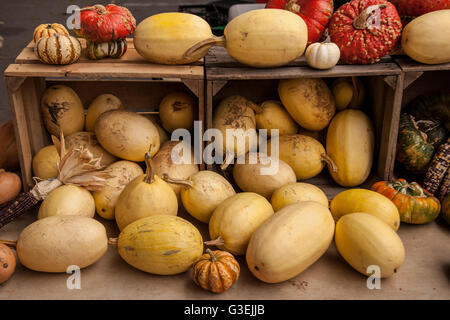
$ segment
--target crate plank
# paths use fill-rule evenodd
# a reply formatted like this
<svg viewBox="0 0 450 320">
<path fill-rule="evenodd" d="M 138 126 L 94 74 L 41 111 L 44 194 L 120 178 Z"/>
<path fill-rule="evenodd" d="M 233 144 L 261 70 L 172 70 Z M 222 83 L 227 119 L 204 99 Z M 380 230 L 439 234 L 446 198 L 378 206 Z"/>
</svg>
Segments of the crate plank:
<svg viewBox="0 0 450 320">
<path fill-rule="evenodd" d="M 212 67 L 207 69 L 206 76 L 208 80 L 238 80 L 261 79 L 286 79 L 300 77 L 316 78 L 335 77 L 363 76 L 390 75 L 397 75 L 401 73 L 400 67 L 392 63 L 377 63 L 379 64 L 367 65 L 338 65 L 331 69 L 327 70 L 315 70 L 308 67 L 295 67 L 259 69 L 245 68 L 226 68 Z"/>
<path fill-rule="evenodd" d="M 59 66 L 44 64 L 12 64 L 8 66 L 4 73 L 7 76 L 44 77 L 54 77 L 92 79 L 121 79 L 125 80 L 129 78 L 149 79 L 156 78 L 199 79 L 203 79 L 203 67 L 199 66 L 170 66 L 151 64 L 150 63 L 144 64 L 131 63 L 125 65 L 121 63 L 101 63 L 93 65 L 92 63 L 78 63 L 70 65 Z"/>
<path fill-rule="evenodd" d="M 395 59 L 395 62 L 399 65 L 403 72 L 414 72 L 435 71 L 450 70 L 450 63 L 447 63 L 432 65 L 425 64 L 417 62 L 408 57 L 400 57 Z"/>
<path fill-rule="evenodd" d="M 150 63 L 142 57 L 137 51 L 134 47 L 134 43 L 132 38 L 127 38 L 127 51 L 122 57 L 117 59 L 109 58 L 102 59 L 98 60 L 92 60 L 87 57 L 86 50 L 86 40 L 79 38 L 82 45 L 82 51 L 81 56 L 77 63 Z M 37 64 L 41 63 L 40 61 L 34 53 L 34 41 L 31 41 L 19 54 L 15 60 L 15 64 L 37 63 Z M 203 66 L 203 59 L 199 60 L 188 65 Z"/>
<path fill-rule="evenodd" d="M 218 46 L 210 48 L 210 49 L 205 57 L 205 66 L 210 67 L 221 67 L 225 68 L 236 67 L 246 67 L 234 59 L 229 55 L 224 47 L 216 47 Z M 283 67 L 300 66 L 307 66 L 307 64 L 304 54 L 298 58 Z M 393 60 L 391 56 L 385 56 L 379 61 L 382 63 L 392 62 Z M 339 63 L 341 65 L 345 64 Z"/>
</svg>

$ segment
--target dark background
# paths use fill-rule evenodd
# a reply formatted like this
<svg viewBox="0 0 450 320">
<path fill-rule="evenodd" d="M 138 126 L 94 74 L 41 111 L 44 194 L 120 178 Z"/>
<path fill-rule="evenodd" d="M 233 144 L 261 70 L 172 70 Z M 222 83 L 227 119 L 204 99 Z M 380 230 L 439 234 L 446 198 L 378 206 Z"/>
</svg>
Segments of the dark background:
<svg viewBox="0 0 450 320">
<path fill-rule="evenodd" d="M 211 2 L 208 0 L 158 0 L 154 1 L 146 0 L 103 1 L 99 0 L 14 0 L 12 1 L 0 0 L 0 34 L 3 38 L 3 42 L 0 51 L 0 66 L 2 74 L 9 64 L 13 63 L 15 58 L 20 52 L 32 39 L 34 28 L 40 24 L 56 22 L 66 25 L 66 20 L 68 17 L 66 10 L 69 5 L 76 5 L 83 7 L 95 4 L 103 4 L 114 3 L 128 8 L 132 13 L 136 19 L 137 23 L 150 16 L 157 13 L 173 11 L 178 11 L 179 4 L 205 4 Z M 0 85 L 0 123 L 10 119 L 11 116 L 6 88 L 3 76 Z"/>
</svg>

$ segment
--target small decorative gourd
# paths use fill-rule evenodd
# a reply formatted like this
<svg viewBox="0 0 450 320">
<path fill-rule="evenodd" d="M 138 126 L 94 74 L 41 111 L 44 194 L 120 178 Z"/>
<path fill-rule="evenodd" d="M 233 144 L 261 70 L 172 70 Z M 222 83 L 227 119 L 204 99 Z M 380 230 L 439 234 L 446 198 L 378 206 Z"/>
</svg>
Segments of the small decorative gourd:
<svg viewBox="0 0 450 320">
<path fill-rule="evenodd" d="M 196 284 L 206 290 L 216 293 L 222 293 L 231 287 L 237 280 L 239 278 L 240 268 L 239 264 L 233 256 L 233 255 L 225 251 L 217 250 L 213 251 L 209 249 L 206 249 L 206 253 L 193 265 L 193 279 Z"/>
<path fill-rule="evenodd" d="M 371 189 L 383 195 L 391 200 L 396 206 L 399 212 L 401 221 L 404 222 L 414 224 L 422 224 L 430 222 L 436 219 L 439 214 L 441 207 L 439 200 L 426 190 L 421 187 L 418 183 L 414 182 L 409 183 L 404 179 L 398 179 L 393 182 L 385 181 L 381 181 L 374 184 Z"/>
<path fill-rule="evenodd" d="M 340 50 L 338 46 L 334 43 L 330 42 L 325 42 L 321 43 L 314 43 L 309 46 L 306 51 L 305 56 L 307 62 L 310 67 L 317 69 L 329 69 L 335 66 L 338 62 L 340 58 Z"/>
<path fill-rule="evenodd" d="M 94 60 L 106 58 L 110 57 L 111 58 L 119 58 L 124 55 L 127 50 L 127 39 L 120 39 L 118 40 L 114 40 L 107 42 L 100 43 L 88 42 L 87 49 L 87 54 L 88 58 Z"/>
<path fill-rule="evenodd" d="M 74 37 L 67 35 L 63 35 L 57 33 L 49 37 L 45 37 L 38 39 L 35 45 L 34 51 L 40 61 L 48 64 L 63 65 L 71 64 L 75 62 L 80 58 L 81 54 L 81 45 L 78 39 Z"/>
<path fill-rule="evenodd" d="M 47 24 L 42 24 L 35 28 L 33 35 L 33 39 L 35 43 L 41 38 L 45 37 L 49 37 L 55 34 L 69 35 L 69 33 L 66 28 L 62 25 L 57 23 L 49 23 Z"/>
</svg>

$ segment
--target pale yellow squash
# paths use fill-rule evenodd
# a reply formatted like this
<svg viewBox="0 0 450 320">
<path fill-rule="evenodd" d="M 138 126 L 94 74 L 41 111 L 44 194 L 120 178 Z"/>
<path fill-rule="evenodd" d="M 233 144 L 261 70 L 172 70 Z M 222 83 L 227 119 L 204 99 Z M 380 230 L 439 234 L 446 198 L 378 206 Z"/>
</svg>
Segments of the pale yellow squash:
<svg viewBox="0 0 450 320">
<path fill-rule="evenodd" d="M 338 193 L 332 200 L 330 204 L 330 209 L 336 222 L 344 215 L 356 212 L 365 212 L 378 218 L 390 226 L 393 230 L 397 230 L 400 225 L 400 216 L 397 208 L 393 202 L 384 196 L 374 191 L 363 189 L 351 189 Z"/>
<path fill-rule="evenodd" d="M 256 120 L 256 124 L 258 129 L 267 129 L 267 137 L 271 137 L 271 130 L 278 130 L 279 135 L 289 134 L 293 134 L 297 133 L 298 129 L 298 125 L 292 118 L 283 106 L 279 101 L 272 100 L 268 100 L 261 103 L 260 107 L 257 111 L 255 116 Z"/>
<path fill-rule="evenodd" d="M 357 271 L 367 276 L 374 275 L 384 278 L 389 277 L 396 273 L 403 264 L 405 257 L 405 249 L 399 236 L 387 225 L 372 215 L 365 213 L 353 213 L 340 218 L 336 225 L 335 240 L 336 246 L 341 256 Z M 379 269 L 379 274 L 374 274 L 374 269 L 368 267 L 372 266 Z"/>
<path fill-rule="evenodd" d="M 18 257 L 22 265 L 31 270 L 45 272 L 58 272 L 65 273 L 70 265 L 75 265 L 80 268 L 84 268 L 93 264 L 101 258 L 107 250 L 108 245 L 108 241 L 105 227 L 99 222 L 91 218 L 79 216 L 54 216 L 38 220 L 25 228 L 20 234 L 18 239 L 16 248 Z"/>
<path fill-rule="evenodd" d="M 438 64 L 450 62 L 450 9 L 445 10 L 440 10 L 428 13 L 416 18 L 405 26 L 402 32 L 401 44 L 404 51 L 409 57 L 419 62 L 427 64 Z"/>
<path fill-rule="evenodd" d="M 164 129 L 171 133 L 177 129 L 183 129 L 192 130 L 194 125 L 194 121 L 198 116 L 198 105 L 194 98 L 190 95 L 184 92 L 174 92 L 165 96 L 162 100 L 159 106 L 159 116 Z"/>
<path fill-rule="evenodd" d="M 224 177 L 217 173 L 209 170 L 204 170 L 190 175 L 187 180 L 173 179 L 170 177 L 164 177 L 165 181 L 172 182 L 171 185 L 176 184 L 182 186 L 181 191 L 181 200 L 186 211 L 201 222 L 208 223 L 213 212 L 217 207 L 221 203 L 226 199 L 236 194 L 231 184 Z"/>
<path fill-rule="evenodd" d="M 169 140 L 169 136 L 167 132 L 165 130 L 160 124 L 160 120 L 158 116 L 159 115 L 151 114 L 145 114 L 144 116 L 150 120 L 154 124 L 157 129 L 159 133 L 160 139 L 160 145 L 162 146 L 165 142 Z"/>
<path fill-rule="evenodd" d="M 328 208 L 329 204 L 328 199 L 326 195 L 321 189 L 314 185 L 307 183 L 298 182 L 287 184 L 276 190 L 273 194 L 271 198 L 271 203 L 274 210 L 277 211 L 290 204 L 295 203 L 307 201 L 314 201 L 319 203 Z"/>
<path fill-rule="evenodd" d="M 318 131 L 322 130 L 328 126 L 335 113 L 335 102 L 332 94 L 325 82 L 321 79 L 297 78 L 299 79 L 288 79 L 280 80 L 278 87 L 278 91 L 281 101 L 291 116 L 302 128 L 313 131 Z"/>
<path fill-rule="evenodd" d="M 121 193 L 117 201 L 115 209 L 115 216 L 116 222 L 120 230 L 123 230 L 126 226 L 135 221 L 144 218 L 154 215 L 177 215 L 178 209 L 178 203 L 176 195 L 171 186 L 154 173 L 150 157 L 150 150 L 146 155 L 146 164 L 147 168 L 145 174 L 139 176 L 128 183 Z"/>
<path fill-rule="evenodd" d="M 95 134 L 102 147 L 115 156 L 123 159 L 137 162 L 144 161 L 146 152 L 150 149 L 152 157 L 160 149 L 160 140 L 158 130 L 148 118 L 131 111 L 118 109 L 120 110 L 112 110 L 102 113 L 98 118 L 95 124 Z"/>
<path fill-rule="evenodd" d="M 134 33 L 134 46 L 139 54 L 150 62 L 161 64 L 186 64 L 191 63 L 200 59 L 208 52 L 210 45 L 203 48 L 197 51 L 187 59 L 183 55 L 188 49 L 197 43 L 213 36 L 211 28 L 205 20 L 196 15 L 185 13 L 171 12 L 153 15 L 139 23 Z"/>
<path fill-rule="evenodd" d="M 284 185 L 296 182 L 296 175 L 294 171 L 287 163 L 282 160 L 276 159 L 271 157 L 263 156 L 259 153 L 248 153 L 244 159 L 245 163 L 239 163 L 239 161 L 233 166 L 233 178 L 241 190 L 249 192 L 254 192 L 268 198 L 270 198 L 273 192 Z"/>
<path fill-rule="evenodd" d="M 86 118 L 86 131 L 90 132 L 94 132 L 95 127 L 95 123 L 98 117 L 103 113 L 110 110 L 120 109 L 124 108 L 123 104 L 119 98 L 111 94 L 101 94 L 94 99 L 90 104 L 87 111 Z"/>
<path fill-rule="evenodd" d="M 128 183 L 144 173 L 141 167 L 137 164 L 133 162 L 124 160 L 113 163 L 105 169 L 109 171 L 112 177 L 107 179 L 107 185 L 100 191 L 93 192 L 93 197 L 95 201 L 96 212 L 104 219 L 113 220 L 115 217 L 115 206 L 121 193 Z"/>
<path fill-rule="evenodd" d="M 375 139 L 373 126 L 368 116 L 360 110 L 349 110 L 340 111 L 333 119 L 327 131 L 326 146 L 327 154 L 333 161 L 337 167 L 337 171 L 330 170 L 330 174 L 335 181 L 342 186 L 347 187 L 357 186 L 363 183 L 368 177 L 371 171 L 374 155 L 374 147 Z"/>
<path fill-rule="evenodd" d="M 49 145 L 39 150 L 33 158 L 32 163 L 33 172 L 34 176 L 45 180 L 51 178 L 56 178 L 59 173 L 58 169 L 58 165 L 60 161 L 60 157 L 58 151 L 54 145 Z"/>
<path fill-rule="evenodd" d="M 225 165 L 231 161 L 233 157 L 244 156 L 249 150 L 257 145 L 256 122 L 254 109 L 259 108 L 255 103 L 241 96 L 229 96 L 221 101 L 214 111 L 213 122 L 213 128 L 220 130 L 222 137 L 222 142 L 219 138 L 215 140 L 216 148 L 218 152 L 222 151 L 225 156 Z M 229 139 L 227 138 L 227 131 Z"/>
<path fill-rule="evenodd" d="M 284 65 L 294 60 L 303 54 L 305 50 L 307 42 L 307 26 L 303 19 L 297 15 L 287 10 L 271 9 L 257 9 L 241 14 L 228 23 L 224 31 L 225 44 L 228 54 L 241 63 L 254 67 L 275 67 Z"/>
<path fill-rule="evenodd" d="M 255 231 L 250 240 L 246 254 L 246 259 L 249 269 L 255 277 L 262 281 L 269 283 L 279 283 L 295 277 L 317 261 L 328 249 L 333 239 L 335 224 L 328 208 L 314 201 L 308 201 L 289 205 L 278 211 Z"/>
<path fill-rule="evenodd" d="M 41 99 L 41 111 L 43 116 L 44 124 L 49 133 L 59 138 L 60 136 L 60 131 L 61 129 L 64 135 L 69 135 L 83 130 L 85 122 L 84 107 L 77 93 L 70 87 L 63 85 L 53 85 L 44 92 Z"/>
<path fill-rule="evenodd" d="M 209 222 L 209 233 L 212 240 L 205 243 L 209 245 L 215 245 L 219 248 L 230 252 L 236 255 L 241 255 L 245 254 L 250 237 L 261 224 L 273 215 L 274 211 L 267 199 L 255 193 L 249 192 L 243 192 L 230 197 L 217 206 L 212 215 Z"/>
<path fill-rule="evenodd" d="M 194 262 L 200 258 L 203 252 L 203 240 L 201 234 L 191 223 L 177 216 L 157 215 L 141 219 L 127 226 L 120 234 L 118 240 L 118 251 L 120 255 L 127 263 L 140 270 L 150 273 L 160 275 L 172 275 L 184 272 L 190 268 Z"/>
<path fill-rule="evenodd" d="M 320 173 L 329 159 L 326 154 L 325 149 L 321 143 L 315 139 L 308 136 L 297 134 L 292 135 L 286 135 L 280 136 L 278 141 L 279 145 L 279 158 L 288 164 L 295 172 L 297 180 L 305 180 L 313 177 Z M 268 153 L 272 156 L 276 156 L 272 148 L 276 148 L 272 139 L 268 141 Z"/>
<path fill-rule="evenodd" d="M 161 147 L 152 160 L 152 167 L 155 174 L 161 177 L 166 173 L 170 178 L 186 180 L 193 174 L 197 173 L 199 170 L 199 166 L 194 161 L 194 152 L 189 143 L 177 141 L 166 141 Z M 182 187 L 177 184 L 173 184 L 169 183 L 176 195 L 179 202 L 181 201 L 181 193 Z M 185 153 L 184 155 L 184 150 L 190 150 Z M 178 151 L 174 148 L 179 148 Z"/>
<path fill-rule="evenodd" d="M 81 187 L 73 185 L 63 185 L 50 192 L 50 193 L 44 200 L 39 208 L 38 219 L 45 218 L 51 216 L 75 215 L 79 216 L 94 217 L 95 213 L 95 203 L 94 199 L 89 191 Z"/>
</svg>

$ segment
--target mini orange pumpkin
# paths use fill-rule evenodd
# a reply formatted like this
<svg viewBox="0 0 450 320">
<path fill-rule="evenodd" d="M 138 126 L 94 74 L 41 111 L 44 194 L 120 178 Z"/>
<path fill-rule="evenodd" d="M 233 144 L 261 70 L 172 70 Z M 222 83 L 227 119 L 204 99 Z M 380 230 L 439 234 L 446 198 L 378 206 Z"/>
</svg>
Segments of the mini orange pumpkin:
<svg viewBox="0 0 450 320">
<path fill-rule="evenodd" d="M 430 222 L 436 219 L 439 214 L 441 207 L 439 200 L 430 193 L 424 189 L 416 182 L 409 183 L 404 179 L 398 179 L 393 182 L 385 181 L 381 181 L 374 184 L 371 189 L 389 198 L 397 207 L 399 211 L 401 221 L 404 222 L 414 224 L 422 224 Z"/>
<path fill-rule="evenodd" d="M 195 283 L 204 289 L 216 293 L 222 293 L 231 287 L 237 280 L 239 276 L 240 270 L 239 264 L 233 256 L 233 255 L 228 252 L 219 250 L 211 251 L 210 249 L 206 249 L 206 253 L 193 265 L 193 279 Z"/>
</svg>

